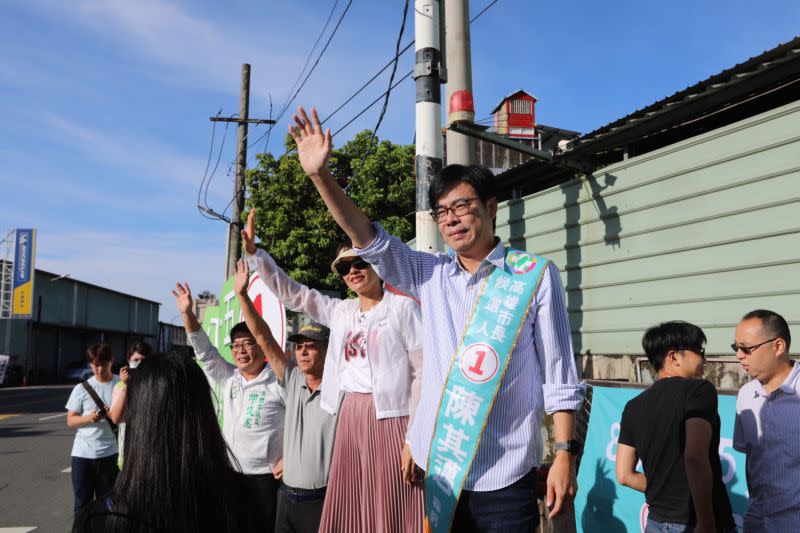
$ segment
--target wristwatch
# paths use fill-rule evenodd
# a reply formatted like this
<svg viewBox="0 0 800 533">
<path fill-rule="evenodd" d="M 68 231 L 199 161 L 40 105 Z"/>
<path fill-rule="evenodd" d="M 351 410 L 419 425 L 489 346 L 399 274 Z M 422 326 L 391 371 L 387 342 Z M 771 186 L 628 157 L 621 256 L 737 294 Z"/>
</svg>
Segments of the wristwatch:
<svg viewBox="0 0 800 533">
<path fill-rule="evenodd" d="M 576 439 L 571 439 L 567 441 L 555 442 L 554 449 L 556 452 L 561 451 L 567 451 L 571 455 L 575 456 L 579 454 L 581 450 L 580 444 Z"/>
</svg>

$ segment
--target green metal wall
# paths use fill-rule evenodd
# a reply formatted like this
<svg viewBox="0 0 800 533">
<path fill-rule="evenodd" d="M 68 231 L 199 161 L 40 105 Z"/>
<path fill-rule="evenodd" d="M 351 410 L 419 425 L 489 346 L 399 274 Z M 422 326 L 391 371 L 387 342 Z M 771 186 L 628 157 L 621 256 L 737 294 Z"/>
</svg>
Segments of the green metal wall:
<svg viewBox="0 0 800 533">
<path fill-rule="evenodd" d="M 641 353 L 641 333 L 649 326 L 664 320 L 683 319 L 701 325 L 709 338 L 708 352 L 729 355 L 734 328 L 743 314 L 755 308 L 768 308 L 782 314 L 800 335 L 800 213 L 800 102 L 796 102 L 734 124 L 604 168 L 589 179 L 578 179 L 524 198 L 503 203 L 499 208 L 497 234 L 517 247 L 551 258 L 560 267 L 565 288 L 576 353 L 611 354 Z"/>
</svg>

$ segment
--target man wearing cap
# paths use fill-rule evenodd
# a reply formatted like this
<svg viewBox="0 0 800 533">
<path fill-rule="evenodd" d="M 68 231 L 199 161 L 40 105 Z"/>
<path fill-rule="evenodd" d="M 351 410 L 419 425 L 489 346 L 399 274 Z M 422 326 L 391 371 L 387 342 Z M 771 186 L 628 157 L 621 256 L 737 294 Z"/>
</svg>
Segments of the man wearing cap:
<svg viewBox="0 0 800 533">
<path fill-rule="evenodd" d="M 238 323 L 230 331 L 231 352 L 234 364 L 227 362 L 212 343 L 193 312 L 193 300 L 188 283 L 178 283 L 173 291 L 177 308 L 182 315 L 187 336 L 210 384 L 217 387 L 220 392 L 217 398 L 222 417 L 221 424 L 222 433 L 248 484 L 248 490 L 261 504 L 258 511 L 263 514 L 264 531 L 273 531 L 277 496 L 280 483 L 275 476 L 280 477 L 280 459 L 282 455 L 284 418 L 284 406 L 283 391 L 277 382 L 275 374 L 266 364 L 264 354 L 245 323 Z"/>
<path fill-rule="evenodd" d="M 263 351 L 285 394 L 286 410 L 283 445 L 283 476 L 277 502 L 276 532 L 317 533 L 319 526 L 330 467 L 338 416 L 329 413 L 320 407 L 321 385 L 329 334 L 328 328 L 316 322 L 303 325 L 298 332 L 289 336 L 288 340 L 294 343 L 295 360 L 288 357 L 275 340 L 266 323 L 256 310 L 247 293 L 249 274 L 247 266 L 241 259 L 237 265 L 234 286 L 245 321 Z"/>
</svg>

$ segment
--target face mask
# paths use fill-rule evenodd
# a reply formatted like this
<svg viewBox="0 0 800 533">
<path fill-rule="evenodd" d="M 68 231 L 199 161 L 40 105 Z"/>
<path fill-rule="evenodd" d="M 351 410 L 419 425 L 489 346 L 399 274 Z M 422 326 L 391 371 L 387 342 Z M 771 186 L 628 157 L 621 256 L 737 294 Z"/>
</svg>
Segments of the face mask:
<svg viewBox="0 0 800 533">
<path fill-rule="evenodd" d="M 137 360 L 138 361 L 131 361 L 128 366 L 130 370 L 131 369 L 134 369 L 138 367 L 141 361 Z"/>
</svg>

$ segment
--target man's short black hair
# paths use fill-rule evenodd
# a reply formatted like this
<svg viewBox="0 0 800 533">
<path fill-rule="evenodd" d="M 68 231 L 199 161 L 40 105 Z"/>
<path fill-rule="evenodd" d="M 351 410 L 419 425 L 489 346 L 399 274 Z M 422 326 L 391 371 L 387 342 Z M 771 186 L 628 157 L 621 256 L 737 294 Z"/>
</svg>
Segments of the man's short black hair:
<svg viewBox="0 0 800 533">
<path fill-rule="evenodd" d="M 245 322 L 240 322 L 233 326 L 230 331 L 230 338 L 232 339 L 238 334 L 244 334 L 250 337 L 254 337 L 250 331 Z"/>
<path fill-rule="evenodd" d="M 650 328 L 646 331 L 642 339 L 642 346 L 649 361 L 656 371 L 660 371 L 663 367 L 665 358 L 669 351 L 690 350 L 700 353 L 707 340 L 701 328 L 693 324 L 683 321 L 669 321 Z"/>
<path fill-rule="evenodd" d="M 773 337 L 783 339 L 786 344 L 786 349 L 788 353 L 791 341 L 791 335 L 787 321 L 783 317 L 777 313 L 769 310 L 760 309 L 756 309 L 743 316 L 742 321 L 754 318 L 760 319 L 763 327 L 769 337 Z"/>
<path fill-rule="evenodd" d="M 494 185 L 494 175 L 487 167 L 476 165 L 468 165 L 452 164 L 444 167 L 433 177 L 429 186 L 429 200 L 431 209 L 435 208 L 439 199 L 449 191 L 462 182 L 466 183 L 473 187 L 481 201 L 485 202 L 495 196 Z"/>
</svg>

